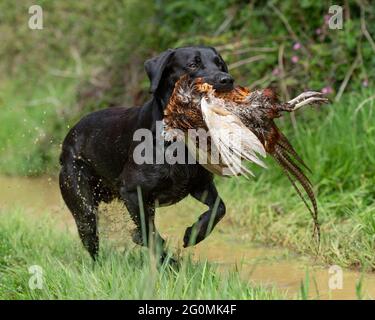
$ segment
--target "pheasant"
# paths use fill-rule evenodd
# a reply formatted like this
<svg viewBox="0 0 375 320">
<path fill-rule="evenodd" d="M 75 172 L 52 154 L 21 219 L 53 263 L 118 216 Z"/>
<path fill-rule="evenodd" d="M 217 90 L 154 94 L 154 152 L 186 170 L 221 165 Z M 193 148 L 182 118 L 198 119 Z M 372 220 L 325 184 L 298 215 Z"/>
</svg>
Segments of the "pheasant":
<svg viewBox="0 0 375 320">
<path fill-rule="evenodd" d="M 312 215 L 314 223 L 314 234 L 320 235 L 317 205 L 311 182 L 303 172 L 299 164 L 311 172 L 288 140 L 277 127 L 273 119 L 280 117 L 283 112 L 293 112 L 305 105 L 325 103 L 328 101 L 320 92 L 308 91 L 285 103 L 280 102 L 273 90 L 267 89 L 251 91 L 247 88 L 239 86 L 228 92 L 218 92 L 201 78 L 191 79 L 187 76 L 182 76 L 177 82 L 168 104 L 164 111 L 163 126 L 164 141 L 182 140 L 187 144 L 188 148 L 202 166 L 211 172 L 218 175 L 233 176 L 242 175 L 249 177 L 253 173 L 241 160 L 247 160 L 261 166 L 266 167 L 260 156 L 264 157 L 269 153 L 281 167 L 294 188 Z M 311 201 L 312 209 L 296 183 L 298 181 Z"/>
</svg>

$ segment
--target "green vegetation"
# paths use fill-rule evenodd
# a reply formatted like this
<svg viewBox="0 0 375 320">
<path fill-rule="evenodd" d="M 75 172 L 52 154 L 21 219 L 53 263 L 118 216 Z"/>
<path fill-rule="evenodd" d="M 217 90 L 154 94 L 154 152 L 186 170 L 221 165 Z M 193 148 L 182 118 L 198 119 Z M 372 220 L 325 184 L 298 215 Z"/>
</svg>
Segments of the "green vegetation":
<svg viewBox="0 0 375 320">
<path fill-rule="evenodd" d="M 229 219 L 235 225 L 248 226 L 250 239 L 270 245 L 279 245 L 316 257 L 318 262 L 371 270 L 375 269 L 375 101 L 374 93 L 375 59 L 375 7 L 364 1 L 344 1 L 344 29 L 330 30 L 327 24 L 329 1 L 302 0 L 298 4 L 294 1 L 184 0 L 57 1 L 47 0 L 38 1 L 44 10 L 44 30 L 32 31 L 27 28 L 28 8 L 35 2 L 26 0 L 0 2 L 0 174 L 26 175 L 57 174 L 60 145 L 67 131 L 84 113 L 114 105 L 139 105 L 147 99 L 148 82 L 143 69 L 143 61 L 167 48 L 193 44 L 214 45 L 226 60 L 237 83 L 254 87 L 275 87 L 283 100 L 307 88 L 327 92 L 334 103 L 328 106 L 300 111 L 295 122 L 293 118 L 280 119 L 278 123 L 313 171 L 310 177 L 316 188 L 322 228 L 322 241 L 318 252 L 311 238 L 311 217 L 277 166 L 270 161 L 268 170 L 256 170 L 258 176 L 252 181 L 241 179 L 218 179 L 219 188 L 227 205 Z M 282 297 L 277 293 L 255 289 L 243 283 L 233 274 L 229 283 L 215 272 L 208 272 L 209 264 L 187 262 L 179 273 L 168 270 L 150 273 L 150 263 L 140 263 L 148 258 L 140 251 L 121 256 L 108 252 L 95 269 L 83 253 L 78 240 L 52 230 L 47 223 L 23 222 L 19 216 L 2 215 L 0 227 L 0 289 L 0 297 L 7 298 L 196 298 L 271 298 Z M 28 291 L 28 266 L 33 264 L 44 266 L 48 280 L 45 290 Z M 153 284 L 150 290 L 143 290 L 149 283 Z M 301 288 L 301 296 L 305 296 L 305 288 Z"/>
<path fill-rule="evenodd" d="M 346 1 L 344 7 L 345 18 L 343 30 L 329 30 L 327 18 L 329 3 L 305 0 L 296 5 L 294 1 L 251 1 L 229 0 L 219 1 L 181 0 L 137 1 L 133 0 L 107 1 L 86 0 L 79 2 L 73 0 L 61 1 L 42 0 L 37 3 L 44 9 L 44 30 L 32 30 L 28 28 L 28 7 L 35 3 L 30 0 L 11 1 L 7 0 L 0 3 L 0 32 L 2 40 L 0 53 L 0 173 L 36 175 L 46 172 L 56 173 L 60 143 L 68 130 L 83 114 L 112 105 L 138 105 L 147 99 L 148 82 L 143 67 L 143 61 L 167 48 L 193 44 L 203 44 L 216 46 L 231 68 L 231 72 L 239 84 L 263 87 L 267 86 L 276 87 L 283 99 L 298 93 L 307 88 L 328 92 L 330 96 L 340 98 L 342 93 L 360 92 L 362 87 L 370 87 L 374 85 L 375 60 L 373 51 L 375 46 L 367 37 L 365 30 L 371 35 L 375 34 L 375 9 L 368 4 L 360 7 L 356 1 Z"/>
<path fill-rule="evenodd" d="M 38 1 L 44 11 L 44 30 L 29 30 L 27 24 L 29 7 L 36 3 L 27 0 L 21 1 L 1 1 L 0 6 L 0 31 L 2 42 L 0 49 L 0 172 L 8 174 L 17 175 L 38 175 L 46 172 L 55 173 L 58 165 L 57 161 L 61 142 L 70 127 L 84 114 L 97 109 L 106 107 L 113 103 L 134 102 L 134 96 L 145 90 L 147 85 L 143 69 L 143 61 L 153 47 L 152 26 L 149 22 L 154 8 L 147 1 L 140 3 L 136 1 L 120 1 L 104 3 L 91 0 L 78 3 L 74 1 Z M 124 91 L 124 82 L 119 83 L 120 79 L 128 84 Z M 124 75 L 125 70 L 129 71 Z"/>
<path fill-rule="evenodd" d="M 0 299 L 283 299 L 286 295 L 271 288 L 266 289 L 247 283 L 240 279 L 238 273 L 230 272 L 226 274 L 218 273 L 213 265 L 207 262 L 193 262 L 188 258 L 183 259 L 179 271 L 163 264 L 158 270 L 146 251 L 138 248 L 129 250 L 124 253 L 117 252 L 108 245 L 98 263 L 94 265 L 80 243 L 78 237 L 73 237 L 71 232 L 56 229 L 55 221 L 47 217 L 34 221 L 19 212 L 1 213 L 0 236 Z M 30 277 L 29 268 L 36 265 L 41 267 L 43 271 L 43 289 L 30 289 L 29 284 Z"/>
</svg>

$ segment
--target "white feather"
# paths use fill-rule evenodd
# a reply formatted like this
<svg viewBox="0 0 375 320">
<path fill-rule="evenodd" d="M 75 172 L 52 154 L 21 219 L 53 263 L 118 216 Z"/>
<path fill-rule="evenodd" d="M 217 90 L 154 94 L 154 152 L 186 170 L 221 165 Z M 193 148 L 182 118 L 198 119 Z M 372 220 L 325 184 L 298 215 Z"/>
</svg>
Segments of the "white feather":
<svg viewBox="0 0 375 320">
<path fill-rule="evenodd" d="M 224 175 L 243 175 L 248 176 L 253 174 L 242 162 L 243 159 L 253 162 L 262 167 L 266 167 L 264 163 L 257 155 L 266 156 L 266 152 L 263 145 L 252 131 L 245 126 L 239 118 L 225 109 L 222 104 L 222 100 L 216 98 L 212 96 L 207 99 L 202 97 L 201 103 L 201 107 L 203 118 L 209 130 L 212 142 L 217 149 L 222 161 L 223 169 L 227 168 L 230 172 L 222 173 Z"/>
</svg>

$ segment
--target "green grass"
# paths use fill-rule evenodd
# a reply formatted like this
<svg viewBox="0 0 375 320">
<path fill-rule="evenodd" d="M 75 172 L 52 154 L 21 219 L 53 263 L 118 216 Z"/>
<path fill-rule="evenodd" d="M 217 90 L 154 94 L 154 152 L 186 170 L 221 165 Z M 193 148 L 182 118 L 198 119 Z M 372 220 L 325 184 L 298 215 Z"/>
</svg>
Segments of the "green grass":
<svg viewBox="0 0 375 320">
<path fill-rule="evenodd" d="M 316 256 L 318 262 L 339 264 L 346 267 L 375 270 L 375 104 L 373 99 L 358 109 L 362 101 L 370 96 L 370 92 L 345 96 L 342 102 L 323 107 L 321 111 L 307 110 L 297 115 L 297 130 L 291 129 L 289 118 L 285 119 L 284 125 L 279 121 L 280 126 L 290 139 L 296 149 L 314 172 L 309 175 L 315 187 L 318 200 L 320 214 L 319 219 L 322 226 L 322 238 L 319 255 L 316 255 L 317 249 L 312 240 L 312 223 L 310 215 L 291 187 L 279 168 L 270 161 L 270 170 L 257 171 L 259 176 L 251 182 L 243 179 L 219 180 L 220 192 L 227 204 L 230 218 L 238 225 L 246 225 L 253 240 L 268 244 L 282 245 L 301 253 Z"/>
<path fill-rule="evenodd" d="M 69 126 L 66 115 L 65 104 L 69 104 L 75 93 L 77 80 L 56 78 L 51 76 L 44 76 L 45 82 L 35 88 L 25 87 L 23 91 L 19 93 L 19 87 L 22 87 L 22 82 L 10 81 L 3 82 L 0 92 L 0 108 L 1 112 L 0 125 L 0 170 L 3 174 L 20 175 L 37 175 L 42 173 L 51 172 L 56 169 L 59 150 L 63 137 Z"/>
<path fill-rule="evenodd" d="M 163 265 L 158 270 L 145 249 L 129 248 L 124 254 L 115 250 L 108 243 L 104 245 L 99 261 L 94 265 L 82 247 L 78 237 L 67 231 L 57 229 L 52 218 L 45 217 L 36 220 L 18 211 L 1 213 L 0 236 L 0 299 L 283 299 L 285 295 L 273 289 L 265 289 L 251 284 L 242 280 L 236 272 L 219 273 L 213 265 L 207 262 L 194 262 L 188 257 L 183 258 L 179 270 Z M 29 268 L 35 265 L 40 266 L 43 271 L 43 284 L 42 289 L 30 289 L 29 282 L 32 276 L 29 272 Z"/>
<path fill-rule="evenodd" d="M 21 0 L 16 2 L 3 0 L 0 4 L 0 32 L 3 40 L 0 49 L 0 172 L 13 175 L 39 175 L 46 172 L 51 173 L 56 171 L 59 147 L 70 126 L 76 122 L 84 113 L 107 106 L 111 102 L 132 104 L 134 95 L 143 89 L 146 93 L 148 86 L 143 68 L 143 61 L 146 57 L 154 54 L 152 49 L 158 41 L 153 35 L 155 28 L 152 22 L 154 11 L 154 2 L 148 0 L 144 2 L 129 0 L 99 3 L 93 0 L 87 0 L 81 3 L 74 1 L 60 2 L 48 0 L 41 0 L 38 4 L 43 8 L 44 30 L 30 30 L 27 23 L 29 6 L 36 4 L 29 0 Z M 92 88 L 93 82 L 101 88 Z M 123 82 L 129 83 L 125 89 Z"/>
</svg>

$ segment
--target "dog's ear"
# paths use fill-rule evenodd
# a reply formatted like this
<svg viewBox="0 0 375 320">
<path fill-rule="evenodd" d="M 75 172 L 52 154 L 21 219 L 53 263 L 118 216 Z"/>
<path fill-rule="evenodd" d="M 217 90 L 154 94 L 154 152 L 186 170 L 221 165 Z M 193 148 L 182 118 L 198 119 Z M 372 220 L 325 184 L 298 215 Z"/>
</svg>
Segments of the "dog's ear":
<svg viewBox="0 0 375 320">
<path fill-rule="evenodd" d="M 174 54 L 175 50 L 171 49 L 168 49 L 168 50 L 153 58 L 147 60 L 144 64 L 145 70 L 149 78 L 150 82 L 150 93 L 155 93 L 158 87 L 164 70 L 173 54 Z"/>
</svg>

